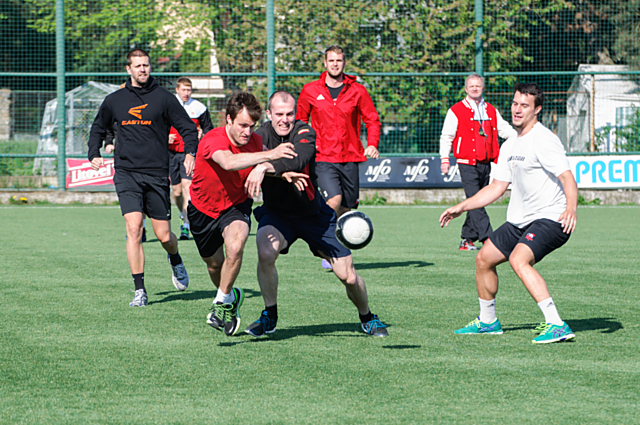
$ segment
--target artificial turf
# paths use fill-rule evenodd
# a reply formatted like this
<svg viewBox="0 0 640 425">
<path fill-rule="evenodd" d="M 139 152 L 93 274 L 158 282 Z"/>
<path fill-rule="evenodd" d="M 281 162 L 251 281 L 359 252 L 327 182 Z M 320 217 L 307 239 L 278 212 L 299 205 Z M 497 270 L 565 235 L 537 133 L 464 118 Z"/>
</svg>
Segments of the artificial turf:
<svg viewBox="0 0 640 425">
<path fill-rule="evenodd" d="M 436 220 L 445 207 L 362 207 L 375 224 L 375 236 L 368 248 L 354 252 L 354 264 L 367 283 L 372 311 L 389 325 L 389 338 L 366 337 L 359 328 L 357 312 L 334 274 L 324 271 L 301 240 L 277 261 L 280 280 L 278 331 L 261 340 L 242 333 L 230 338 L 206 325 L 205 319 L 215 291 L 193 241 L 180 241 L 180 250 L 192 280 L 187 291 L 178 293 L 173 286 L 166 255 L 149 230 L 150 241 L 144 244 L 149 307 L 130 308 L 132 281 L 125 253 L 124 226 L 118 207 L 9 206 L 0 208 L 0 251 L 3 261 L 0 318 L 0 423 L 223 423 L 227 424 L 270 423 L 348 424 L 427 423 L 577 423 L 637 423 L 640 416 L 640 360 L 639 257 L 640 207 L 579 207 L 578 228 L 567 244 L 535 266 L 546 279 L 560 313 L 576 334 L 575 341 L 541 346 L 531 343 L 533 329 L 544 317 L 508 264 L 499 266 L 500 286 L 496 307 L 505 332 L 499 336 L 459 336 L 452 333 L 479 313 L 474 280 L 474 253 L 457 251 L 462 217 L 442 230 Z M 256 279 L 255 221 L 237 283 L 248 295 L 242 308 L 242 329 L 258 317 L 264 306 Z M 487 208 L 495 228 L 504 221 L 506 207 Z M 174 216 L 174 232 L 180 223 Z"/>
</svg>

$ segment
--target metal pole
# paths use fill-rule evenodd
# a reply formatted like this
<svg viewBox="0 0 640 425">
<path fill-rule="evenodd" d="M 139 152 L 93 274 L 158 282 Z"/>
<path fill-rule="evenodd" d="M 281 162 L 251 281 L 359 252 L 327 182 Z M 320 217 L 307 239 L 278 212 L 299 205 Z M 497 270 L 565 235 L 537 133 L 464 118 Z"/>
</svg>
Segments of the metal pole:
<svg viewBox="0 0 640 425">
<path fill-rule="evenodd" d="M 269 97 L 275 90 L 275 31 L 274 8 L 274 0 L 267 0 L 266 5 L 266 17 L 267 49 L 267 72 L 268 94 Z"/>
<path fill-rule="evenodd" d="M 64 4 L 64 0 L 56 0 L 56 9 L 55 13 L 56 19 L 56 57 L 57 79 L 57 143 L 58 147 L 57 164 L 58 190 L 66 190 L 66 136 L 65 127 L 66 123 L 65 110 L 65 45 Z"/>
<path fill-rule="evenodd" d="M 475 58 L 475 73 L 483 76 L 483 46 L 482 42 L 483 28 L 483 0 L 475 0 L 475 21 L 478 26 L 477 27 L 475 43 L 475 49 L 476 53 Z"/>
<path fill-rule="evenodd" d="M 595 89 L 596 91 L 595 84 L 595 75 L 591 75 L 592 79 L 592 95 L 591 99 L 590 128 L 590 139 L 589 152 L 595 152 L 595 98 L 596 94 Z"/>
</svg>

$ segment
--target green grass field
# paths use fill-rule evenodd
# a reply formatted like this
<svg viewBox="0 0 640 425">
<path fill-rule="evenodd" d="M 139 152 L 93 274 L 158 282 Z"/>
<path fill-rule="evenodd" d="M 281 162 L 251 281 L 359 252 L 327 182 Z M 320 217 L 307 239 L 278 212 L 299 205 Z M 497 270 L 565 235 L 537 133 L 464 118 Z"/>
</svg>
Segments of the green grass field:
<svg viewBox="0 0 640 425">
<path fill-rule="evenodd" d="M 474 279 L 474 253 L 457 251 L 461 218 L 442 230 L 436 221 L 444 207 L 362 207 L 375 223 L 375 236 L 370 246 L 354 254 L 355 265 L 367 283 L 372 310 L 390 325 L 388 338 L 368 338 L 359 329 L 357 313 L 334 274 L 324 271 L 303 242 L 296 242 L 289 255 L 279 258 L 279 330 L 268 339 L 255 339 L 243 333 L 230 339 L 206 325 L 205 318 L 215 292 L 192 240 L 180 242 L 180 250 L 192 279 L 187 292 L 175 291 L 164 251 L 155 239 L 144 244 L 149 307 L 129 308 L 132 284 L 125 253 L 124 226 L 118 207 L 0 206 L 0 253 L 3 260 L 0 320 L 0 423 L 66 423 L 385 424 L 405 423 L 624 424 L 640 423 L 640 325 L 639 290 L 640 207 L 580 207 L 578 229 L 567 244 L 536 266 L 546 279 L 561 315 L 576 333 L 575 341 L 541 346 L 532 344 L 532 330 L 544 317 L 508 265 L 499 266 L 501 285 L 497 308 L 505 333 L 500 336 L 457 336 L 452 333 L 479 314 Z M 256 279 L 255 221 L 238 283 L 248 294 L 241 312 L 243 330 L 264 308 Z M 504 222 L 506 207 L 488 208 L 494 226 Z M 174 232 L 180 222 L 174 217 Z"/>
</svg>

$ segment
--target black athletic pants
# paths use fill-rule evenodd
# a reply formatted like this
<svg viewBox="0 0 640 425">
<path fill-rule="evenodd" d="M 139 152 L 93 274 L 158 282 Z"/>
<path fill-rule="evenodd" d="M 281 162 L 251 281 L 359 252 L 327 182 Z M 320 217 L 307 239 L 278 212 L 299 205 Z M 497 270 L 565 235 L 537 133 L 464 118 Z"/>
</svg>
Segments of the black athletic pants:
<svg viewBox="0 0 640 425">
<path fill-rule="evenodd" d="M 477 192 L 489 184 L 491 169 L 491 163 L 477 163 L 475 166 L 458 163 L 462 184 L 467 198 L 474 196 Z M 486 212 L 485 207 L 467 212 L 466 218 L 462 228 L 461 237 L 473 241 L 483 241 L 493 233 L 489 218 Z"/>
</svg>

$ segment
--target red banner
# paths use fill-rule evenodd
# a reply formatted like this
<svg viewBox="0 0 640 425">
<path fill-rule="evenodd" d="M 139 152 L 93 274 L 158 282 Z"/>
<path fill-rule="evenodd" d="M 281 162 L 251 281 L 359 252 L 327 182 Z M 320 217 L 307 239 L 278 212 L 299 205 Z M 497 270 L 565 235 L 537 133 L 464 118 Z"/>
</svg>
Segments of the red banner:
<svg viewBox="0 0 640 425">
<path fill-rule="evenodd" d="M 113 178 L 115 171 L 113 158 L 104 159 L 104 165 L 99 170 L 95 171 L 91 169 L 91 164 L 88 160 L 78 159 L 67 159 L 67 168 L 68 172 L 66 178 L 66 188 L 72 188 L 84 186 L 94 186 L 113 185 Z"/>
</svg>

